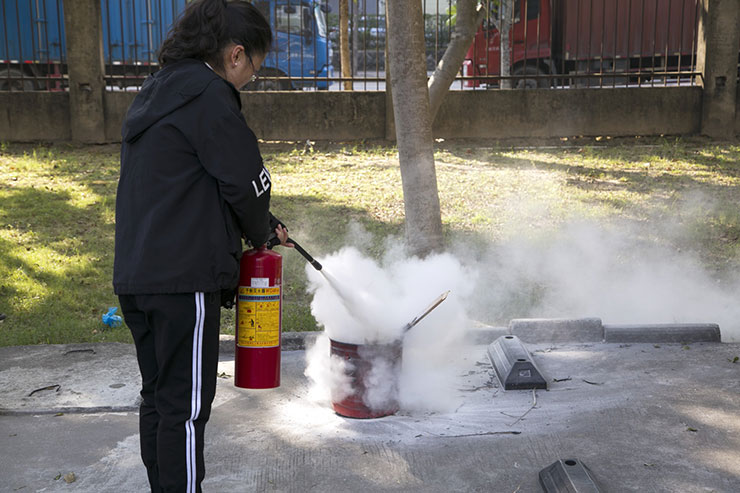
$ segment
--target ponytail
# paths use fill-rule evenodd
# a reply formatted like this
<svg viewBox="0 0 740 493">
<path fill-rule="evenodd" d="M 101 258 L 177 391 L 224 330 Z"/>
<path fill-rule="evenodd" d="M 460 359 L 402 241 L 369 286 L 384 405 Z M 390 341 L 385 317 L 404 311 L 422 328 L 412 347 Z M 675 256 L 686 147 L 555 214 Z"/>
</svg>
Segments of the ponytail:
<svg viewBox="0 0 740 493">
<path fill-rule="evenodd" d="M 269 24 L 261 12 L 250 3 L 240 0 L 196 0 L 189 4 L 170 31 L 166 40 L 162 44 L 158 54 L 159 64 L 163 66 L 187 58 L 192 58 L 207 62 L 217 70 L 223 68 L 223 60 L 220 53 L 231 43 L 241 44 L 249 56 L 268 53 L 272 40 L 272 35 Z"/>
</svg>

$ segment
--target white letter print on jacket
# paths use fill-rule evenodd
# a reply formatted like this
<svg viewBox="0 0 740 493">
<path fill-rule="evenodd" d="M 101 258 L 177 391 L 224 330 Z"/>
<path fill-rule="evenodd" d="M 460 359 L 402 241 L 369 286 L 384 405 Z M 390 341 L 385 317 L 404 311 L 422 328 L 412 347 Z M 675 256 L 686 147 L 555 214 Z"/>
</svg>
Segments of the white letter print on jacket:
<svg viewBox="0 0 740 493">
<path fill-rule="evenodd" d="M 270 175 L 266 168 L 263 167 L 263 169 L 259 175 L 259 184 L 254 179 L 252 182 L 257 198 L 270 188 L 271 183 L 270 179 Z"/>
</svg>

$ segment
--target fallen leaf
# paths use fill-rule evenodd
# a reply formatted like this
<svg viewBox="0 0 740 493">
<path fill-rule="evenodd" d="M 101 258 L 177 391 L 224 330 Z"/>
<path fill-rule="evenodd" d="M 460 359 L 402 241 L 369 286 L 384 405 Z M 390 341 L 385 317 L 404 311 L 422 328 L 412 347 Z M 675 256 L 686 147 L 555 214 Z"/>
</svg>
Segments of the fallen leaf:
<svg viewBox="0 0 740 493">
<path fill-rule="evenodd" d="M 697 432 L 698 430 L 695 428 L 691 427 L 687 427 L 687 431 L 693 432 Z"/>
</svg>

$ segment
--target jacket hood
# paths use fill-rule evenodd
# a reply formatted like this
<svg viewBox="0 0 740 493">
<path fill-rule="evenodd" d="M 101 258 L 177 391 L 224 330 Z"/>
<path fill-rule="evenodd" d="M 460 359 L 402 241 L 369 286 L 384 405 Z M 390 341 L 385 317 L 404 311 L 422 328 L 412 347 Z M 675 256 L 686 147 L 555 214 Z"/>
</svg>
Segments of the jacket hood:
<svg viewBox="0 0 740 493">
<path fill-rule="evenodd" d="M 128 110 L 122 129 L 122 137 L 124 141 L 131 142 L 135 140 L 150 127 L 160 120 L 199 96 L 213 81 L 221 80 L 232 88 L 241 109 L 241 103 L 238 92 L 231 83 L 222 78 L 201 61 L 193 59 L 185 59 L 166 66 L 145 80 L 141 90 L 135 98 Z"/>
</svg>

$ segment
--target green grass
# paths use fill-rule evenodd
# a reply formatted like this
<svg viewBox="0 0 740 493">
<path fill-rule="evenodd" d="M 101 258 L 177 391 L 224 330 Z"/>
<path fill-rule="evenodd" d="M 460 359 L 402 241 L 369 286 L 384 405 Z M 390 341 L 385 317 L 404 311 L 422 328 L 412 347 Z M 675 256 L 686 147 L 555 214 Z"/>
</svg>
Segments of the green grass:
<svg viewBox="0 0 740 493">
<path fill-rule="evenodd" d="M 740 146 L 737 142 L 715 143 L 701 139 L 602 139 L 539 142 L 539 147 L 524 147 L 521 142 L 443 141 L 436 144 L 435 158 L 446 240 L 463 243 L 475 252 L 519 234 L 545 238 L 569 220 L 584 218 L 606 223 L 617 221 L 648 225 L 652 241 L 695 252 L 707 268 L 717 272 L 740 268 Z M 0 144 L 0 311 L 9 317 L 0 324 L 0 345 L 132 340 L 126 328 L 107 328 L 99 317 L 118 302 L 111 288 L 115 193 L 118 174 L 118 146 L 28 145 Z M 316 257 L 330 253 L 349 243 L 359 247 L 369 255 L 380 258 L 389 237 L 401 241 L 403 234 L 403 197 L 396 149 L 389 143 L 371 143 L 262 143 L 262 150 L 274 181 L 272 211 L 289 226 L 291 236 Z M 317 324 L 310 313 L 310 295 L 306 292 L 305 261 L 294 251 L 280 250 L 284 257 L 284 330 L 314 330 Z M 222 332 L 233 333 L 233 311 L 223 310 Z M 681 224 L 681 235 L 672 234 L 666 224 Z"/>
</svg>

